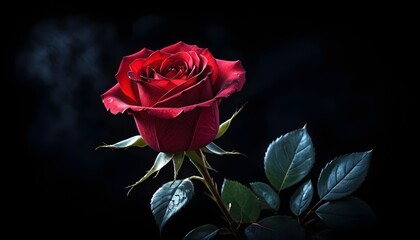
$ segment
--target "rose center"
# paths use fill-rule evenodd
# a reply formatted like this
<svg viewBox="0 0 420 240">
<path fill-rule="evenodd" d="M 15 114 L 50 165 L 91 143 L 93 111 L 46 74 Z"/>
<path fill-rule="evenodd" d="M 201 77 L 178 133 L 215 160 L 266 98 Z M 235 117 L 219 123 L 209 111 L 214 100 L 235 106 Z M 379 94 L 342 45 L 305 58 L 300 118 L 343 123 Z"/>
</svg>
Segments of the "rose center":
<svg viewBox="0 0 420 240">
<path fill-rule="evenodd" d="M 186 69 L 185 66 L 179 66 L 175 67 L 171 67 L 167 68 L 163 74 L 163 76 L 164 76 L 169 79 L 174 79 L 174 78 L 178 79 L 182 79 L 183 75 L 184 77 L 186 73 Z"/>
</svg>

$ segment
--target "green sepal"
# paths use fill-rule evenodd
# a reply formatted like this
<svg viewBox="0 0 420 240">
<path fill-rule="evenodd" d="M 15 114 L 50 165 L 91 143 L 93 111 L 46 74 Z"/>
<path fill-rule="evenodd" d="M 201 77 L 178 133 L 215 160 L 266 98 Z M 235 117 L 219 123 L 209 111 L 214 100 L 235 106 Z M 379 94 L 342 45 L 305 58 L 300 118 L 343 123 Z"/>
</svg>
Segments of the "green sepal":
<svg viewBox="0 0 420 240">
<path fill-rule="evenodd" d="M 216 139 L 217 139 L 224 135 L 224 134 L 229 127 L 233 118 L 235 118 L 243 108 L 246 104 L 246 103 L 243 105 L 237 110 L 235 112 L 232 116 L 232 117 L 227 120 L 221 124 L 220 124 L 218 132 L 215 138 Z"/>
<path fill-rule="evenodd" d="M 144 147 L 148 146 L 147 144 L 142 137 L 143 136 L 137 135 L 129 138 L 110 145 L 106 144 L 96 147 L 96 149 L 103 148 L 111 148 L 115 149 L 133 147 L 131 146 L 140 147 Z"/>
<path fill-rule="evenodd" d="M 172 160 L 175 154 L 166 153 L 160 152 L 157 156 L 154 163 L 152 167 L 140 180 L 135 183 L 131 185 L 126 187 L 126 188 L 130 188 L 130 189 L 127 194 L 127 196 L 132 189 L 132 188 L 146 180 L 149 177 L 154 173 L 160 171 L 165 165 L 169 163 L 170 160 Z"/>
</svg>

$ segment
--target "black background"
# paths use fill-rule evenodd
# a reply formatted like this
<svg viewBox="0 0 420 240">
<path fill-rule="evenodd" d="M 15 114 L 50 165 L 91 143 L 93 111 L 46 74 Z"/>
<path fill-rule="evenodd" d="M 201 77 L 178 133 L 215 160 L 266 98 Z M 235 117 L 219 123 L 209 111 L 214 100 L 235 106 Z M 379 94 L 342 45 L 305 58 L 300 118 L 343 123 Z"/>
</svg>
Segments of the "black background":
<svg viewBox="0 0 420 240">
<path fill-rule="evenodd" d="M 242 91 L 222 101 L 220 107 L 220 117 L 223 122 L 239 107 L 247 102 L 246 106 L 217 144 L 227 150 L 236 150 L 248 156 L 209 157 L 210 162 L 217 172 L 212 173 L 220 187 L 224 178 L 243 182 L 266 181 L 263 168 L 264 153 L 269 143 L 279 136 L 306 125 L 315 147 L 316 162 L 310 177 L 315 182 L 321 168 L 329 161 L 342 154 L 374 149 L 368 177 L 354 195 L 366 201 L 374 211 L 382 228 L 391 227 L 399 212 L 394 206 L 399 195 L 399 172 L 395 168 L 396 163 L 407 159 L 401 154 L 405 134 L 408 130 L 408 95 L 407 78 L 399 70 L 405 60 L 401 54 L 406 45 L 405 31 L 395 19 L 380 19 L 356 21 L 318 22 L 309 18 L 256 16 L 199 18 L 133 14 L 122 17 L 102 14 L 69 13 L 50 12 L 36 13 L 13 25 L 8 44 L 7 76 L 13 83 L 11 97 L 7 98 L 12 114 L 12 136 L 8 142 L 12 154 L 6 162 L 14 162 L 13 172 L 3 169 L 11 189 L 6 198 L 12 200 L 8 222 L 17 229 L 14 234 L 29 234 L 45 238 L 117 236 L 121 239 L 159 239 L 159 232 L 149 208 L 150 198 L 161 185 L 173 179 L 173 169 L 168 164 L 156 178 L 151 178 L 134 189 L 128 197 L 125 187 L 137 181 L 151 166 L 157 153 L 148 148 L 122 150 L 94 149 L 103 143 L 113 143 L 137 134 L 133 118 L 125 114 L 113 115 L 104 108 L 99 96 L 116 83 L 115 75 L 121 58 L 145 47 L 154 50 L 181 41 L 209 49 L 216 58 L 230 60 L 241 60 L 246 72 L 247 81 Z M 161 239 L 181 239 L 191 229 L 205 223 L 223 225 L 217 206 L 204 194 L 205 188 L 195 181 L 196 192 L 190 204 L 168 222 L 161 235 Z M 197 174 L 188 162 L 180 171 L 180 177 Z M 286 190 L 282 199 L 282 210 L 287 213 L 287 202 L 292 190 Z"/>
</svg>

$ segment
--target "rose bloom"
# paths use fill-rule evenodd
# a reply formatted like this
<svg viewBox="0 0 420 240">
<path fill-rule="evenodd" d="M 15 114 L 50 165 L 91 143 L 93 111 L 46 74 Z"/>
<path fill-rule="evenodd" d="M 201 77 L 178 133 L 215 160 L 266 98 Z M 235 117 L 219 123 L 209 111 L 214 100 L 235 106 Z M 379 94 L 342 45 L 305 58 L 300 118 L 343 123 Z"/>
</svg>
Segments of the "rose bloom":
<svg viewBox="0 0 420 240">
<path fill-rule="evenodd" d="M 245 82 L 245 72 L 240 61 L 228 61 L 214 58 L 208 49 L 201 48 L 195 45 L 190 45 L 181 41 L 177 43 L 155 51 L 144 48 L 138 52 L 128 56 L 123 57 L 116 75 L 118 83 L 101 95 L 104 106 L 114 114 L 127 112 L 133 116 L 138 130 L 145 142 L 153 149 L 160 152 L 174 153 L 182 151 L 197 150 L 205 146 L 214 140 L 219 128 L 219 113 L 218 106 L 222 99 L 233 93 L 241 90 Z"/>
</svg>

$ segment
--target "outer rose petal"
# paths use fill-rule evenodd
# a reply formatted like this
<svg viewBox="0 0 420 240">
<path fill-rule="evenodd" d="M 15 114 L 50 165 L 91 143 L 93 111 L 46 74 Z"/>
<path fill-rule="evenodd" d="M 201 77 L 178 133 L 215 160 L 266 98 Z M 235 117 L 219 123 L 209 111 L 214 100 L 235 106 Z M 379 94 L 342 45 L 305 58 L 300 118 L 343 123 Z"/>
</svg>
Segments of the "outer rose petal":
<svg viewBox="0 0 420 240">
<path fill-rule="evenodd" d="M 170 119 L 163 119 L 149 114 L 145 111 L 133 112 L 136 124 L 139 131 L 145 141 L 150 147 L 156 151 L 161 152 L 173 153 L 181 151 L 191 150 L 195 150 L 205 146 L 215 139 L 219 126 L 219 119 L 218 104 L 215 100 L 209 107 L 198 107 L 190 111 L 181 113 L 177 117 Z"/>
<path fill-rule="evenodd" d="M 198 53 L 201 53 L 203 50 L 203 48 L 201 48 L 196 45 L 190 45 L 185 43 L 181 41 L 178 42 L 162 49 L 161 50 L 161 51 L 174 54 L 175 53 L 185 51 L 194 51 Z"/>
<path fill-rule="evenodd" d="M 229 61 L 216 59 L 217 65 L 218 63 L 219 72 L 217 81 L 216 81 L 213 89 L 217 89 L 216 98 L 222 98 L 220 97 L 226 98 L 231 94 L 235 92 L 241 91 L 242 88 L 245 82 L 245 71 L 242 66 L 240 61 Z"/>
<path fill-rule="evenodd" d="M 122 113 L 129 108 L 134 106 L 137 104 L 131 98 L 127 97 L 121 89 L 119 84 L 116 84 L 110 89 L 108 91 L 101 95 L 102 100 L 107 110 L 110 110 L 112 114 Z"/>
<path fill-rule="evenodd" d="M 196 121 L 194 134 L 192 136 L 191 142 L 188 150 L 194 150 L 199 149 L 207 145 L 214 140 L 216 136 L 219 129 L 219 107 L 218 109 L 219 102 L 215 101 L 209 108 L 201 107 L 201 113 L 199 117 L 198 121 Z"/>
<path fill-rule="evenodd" d="M 218 65 L 217 67 L 217 62 L 216 60 L 208 50 L 209 49 L 204 49 L 202 53 L 200 54 L 202 55 L 207 59 L 208 63 L 207 63 L 210 67 L 210 71 L 212 72 L 211 77 L 212 84 L 214 84 L 216 82 L 219 72 Z"/>
<path fill-rule="evenodd" d="M 148 49 L 144 48 L 143 49 L 136 53 L 123 57 L 118 70 L 115 76 L 119 83 L 122 91 L 123 91 L 125 95 L 135 101 L 136 101 L 137 97 L 136 94 L 133 89 L 133 84 L 131 80 L 128 76 L 128 72 L 130 71 L 130 65 L 135 59 L 142 58 L 146 58 L 151 54 L 154 52 Z"/>
</svg>

